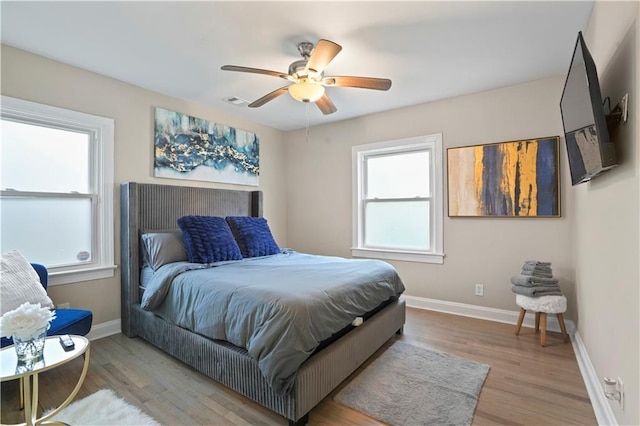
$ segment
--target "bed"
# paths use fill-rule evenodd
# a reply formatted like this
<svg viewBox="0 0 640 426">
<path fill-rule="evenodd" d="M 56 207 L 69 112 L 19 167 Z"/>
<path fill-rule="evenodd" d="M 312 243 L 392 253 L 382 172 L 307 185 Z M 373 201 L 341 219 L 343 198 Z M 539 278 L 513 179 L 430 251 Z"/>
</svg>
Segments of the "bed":
<svg viewBox="0 0 640 426">
<path fill-rule="evenodd" d="M 142 338 L 204 374 L 288 419 L 290 424 L 305 424 L 310 410 L 314 407 L 388 340 L 401 331 L 405 321 L 405 301 L 400 297 L 393 297 L 369 312 L 361 326 L 346 328 L 323 342 L 315 352 L 301 363 L 285 388 L 274 388 L 274 381 L 264 374 L 264 365 L 246 349 L 223 340 L 214 339 L 180 326 L 174 321 L 167 320 L 146 306 L 148 294 L 141 285 L 141 273 L 143 266 L 140 235 L 150 231 L 175 230 L 177 218 L 189 215 L 262 217 L 262 192 L 255 191 L 226 190 L 137 183 L 129 182 L 121 185 L 122 331 L 126 336 Z M 298 253 L 285 251 L 275 260 L 258 258 L 254 263 L 292 260 L 298 263 L 305 263 Z M 196 274 L 204 271 L 189 271 Z M 142 308 L 143 298 L 146 309 Z"/>
</svg>

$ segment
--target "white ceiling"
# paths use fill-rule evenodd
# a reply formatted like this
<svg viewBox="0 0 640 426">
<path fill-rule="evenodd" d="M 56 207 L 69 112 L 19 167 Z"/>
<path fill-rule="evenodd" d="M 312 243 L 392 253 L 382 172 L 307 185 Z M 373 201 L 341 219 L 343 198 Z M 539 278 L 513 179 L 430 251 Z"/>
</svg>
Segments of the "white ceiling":
<svg viewBox="0 0 640 426">
<path fill-rule="evenodd" d="M 325 117 L 313 104 L 309 110 L 309 123 L 316 125 L 562 74 L 567 72 L 578 32 L 586 27 L 593 1 L 548 2 L 537 1 L 333 2 L 202 2 L 17 2 L 1 1 L 1 37 L 2 43 L 108 76 L 160 93 L 201 104 L 282 130 L 303 129 L 307 124 L 307 107 L 286 94 L 258 108 L 239 107 L 224 102 L 223 98 L 235 96 L 251 102 L 286 84 L 284 80 L 270 76 L 223 71 L 219 68 L 226 64 L 246 66 L 286 72 L 290 63 L 301 58 L 296 47 L 299 42 L 326 38 L 339 44 L 344 48 L 325 70 L 325 75 L 349 75 L 388 78 L 394 83 L 388 92 L 353 88 L 328 88 L 327 92 L 339 111 Z"/>
</svg>

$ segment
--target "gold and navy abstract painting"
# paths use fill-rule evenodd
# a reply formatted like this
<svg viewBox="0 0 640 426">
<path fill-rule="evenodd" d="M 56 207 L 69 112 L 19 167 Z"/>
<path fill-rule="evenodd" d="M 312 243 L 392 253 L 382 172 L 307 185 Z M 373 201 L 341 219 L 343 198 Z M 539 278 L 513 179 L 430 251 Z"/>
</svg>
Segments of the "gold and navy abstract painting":
<svg viewBox="0 0 640 426">
<path fill-rule="evenodd" d="M 154 176 L 159 177 L 195 180 L 257 186 L 259 182 L 259 140 L 256 134 L 212 122 L 177 112 L 170 111 L 162 108 L 155 108 L 154 135 Z"/>
<path fill-rule="evenodd" d="M 559 137 L 544 138 L 447 149 L 448 171 L 448 204 L 449 216 L 552 217 L 560 217 L 559 196 Z"/>
</svg>

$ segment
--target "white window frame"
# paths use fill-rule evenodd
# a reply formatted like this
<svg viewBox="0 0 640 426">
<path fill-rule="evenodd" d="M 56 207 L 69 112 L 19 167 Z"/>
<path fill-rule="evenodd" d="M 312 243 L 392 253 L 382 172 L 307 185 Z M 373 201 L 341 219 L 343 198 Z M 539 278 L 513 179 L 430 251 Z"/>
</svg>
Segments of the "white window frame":
<svg viewBox="0 0 640 426">
<path fill-rule="evenodd" d="M 429 263 L 443 264 L 444 260 L 443 241 L 443 213 L 444 209 L 443 192 L 443 181 L 442 134 L 434 134 L 417 137 L 355 146 L 352 147 L 352 198 L 353 202 L 352 211 L 352 256 Z M 431 217 L 430 229 L 431 241 L 431 251 L 412 250 L 366 247 L 364 243 L 364 209 L 366 192 L 365 187 L 366 178 L 365 161 L 368 156 L 417 151 L 430 150 L 430 174 L 431 195 L 430 199 Z"/>
<path fill-rule="evenodd" d="M 40 125 L 67 130 L 87 132 L 90 136 L 90 178 L 91 192 L 96 195 L 91 197 L 93 210 L 92 231 L 92 261 L 80 265 L 64 266 L 47 266 L 49 274 L 49 285 L 55 285 L 114 277 L 115 266 L 114 261 L 114 218 L 113 195 L 114 178 L 113 174 L 114 142 L 114 119 L 107 118 L 51 106 L 23 100 L 2 95 L 0 110 L 2 118 L 29 124 Z M 2 190 L 2 197 L 33 195 L 46 197 L 47 193 L 27 192 L 16 190 L 8 191 Z M 74 193 L 63 196 L 74 197 Z M 39 259 L 29 259 L 37 263 Z M 81 197 L 88 197 L 85 193 Z"/>
</svg>

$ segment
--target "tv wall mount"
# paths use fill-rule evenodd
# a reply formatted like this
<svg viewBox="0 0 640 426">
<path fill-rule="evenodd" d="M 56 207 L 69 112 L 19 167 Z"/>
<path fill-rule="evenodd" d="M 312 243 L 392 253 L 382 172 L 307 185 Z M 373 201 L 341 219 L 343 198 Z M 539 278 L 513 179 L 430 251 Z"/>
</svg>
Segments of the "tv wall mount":
<svg viewBox="0 0 640 426">
<path fill-rule="evenodd" d="M 613 110 L 609 105 L 610 113 L 605 115 L 607 126 L 607 128 L 610 133 L 619 125 L 621 121 L 626 122 L 628 118 L 628 92 L 622 98 L 620 102 L 615 105 Z M 609 103 L 610 106 L 610 98 L 607 96 L 602 104 Z"/>
</svg>

